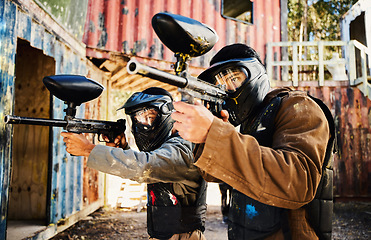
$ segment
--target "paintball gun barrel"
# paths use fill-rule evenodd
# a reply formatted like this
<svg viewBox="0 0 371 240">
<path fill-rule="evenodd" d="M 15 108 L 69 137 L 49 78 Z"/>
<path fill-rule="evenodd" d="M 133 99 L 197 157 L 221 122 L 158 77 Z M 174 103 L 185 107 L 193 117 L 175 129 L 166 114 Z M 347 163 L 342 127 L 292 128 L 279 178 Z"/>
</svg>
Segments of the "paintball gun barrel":
<svg viewBox="0 0 371 240">
<path fill-rule="evenodd" d="M 227 95 L 224 89 L 220 86 L 216 86 L 198 79 L 192 76 L 180 76 L 165 72 L 142 64 L 135 60 L 129 60 L 127 67 L 128 73 L 133 74 L 138 74 L 175 86 L 179 87 L 179 91 L 189 94 L 190 96 L 198 98 L 210 103 L 221 104 L 223 103 Z"/>
<path fill-rule="evenodd" d="M 105 87 L 96 82 L 83 76 L 77 75 L 56 75 L 43 78 L 43 83 L 52 94 L 63 101 L 67 104 L 67 108 L 63 111 L 67 112 L 64 120 L 60 119 L 33 118 L 8 115 L 4 116 L 4 122 L 7 124 L 23 124 L 56 127 L 61 127 L 68 132 L 79 133 L 96 133 L 100 136 L 102 134 L 108 137 L 111 142 L 114 141 L 115 137 L 125 131 L 125 119 L 120 119 L 115 122 L 110 121 L 83 119 L 75 118 L 76 111 L 76 107 L 99 96 Z"/>
<path fill-rule="evenodd" d="M 64 120 L 58 119 L 32 118 L 15 116 L 9 115 L 4 116 L 4 122 L 7 124 L 20 124 L 35 125 L 57 127 L 61 127 L 65 130 L 69 132 L 78 133 L 95 133 L 99 135 L 104 135 L 108 137 L 110 141 L 114 140 L 116 136 L 124 132 L 125 130 L 125 120 L 120 118 L 117 122 L 111 121 L 105 121 L 84 119 L 72 118 Z"/>
</svg>

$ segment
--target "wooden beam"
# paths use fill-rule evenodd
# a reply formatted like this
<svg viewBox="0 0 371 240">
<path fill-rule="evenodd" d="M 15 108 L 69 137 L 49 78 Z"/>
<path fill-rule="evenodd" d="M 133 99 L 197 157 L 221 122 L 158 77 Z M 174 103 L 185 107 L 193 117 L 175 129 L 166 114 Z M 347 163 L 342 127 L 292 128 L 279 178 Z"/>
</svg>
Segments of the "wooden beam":
<svg viewBox="0 0 371 240">
<path fill-rule="evenodd" d="M 127 77 L 129 75 L 126 68 L 127 67 L 123 67 L 111 77 L 111 82 L 114 83 L 121 80 L 123 78 Z"/>
<path fill-rule="evenodd" d="M 149 81 L 155 81 L 151 79 L 146 77 L 140 76 L 136 79 L 127 86 L 134 89 L 136 88 L 140 88 L 140 85 L 146 84 Z"/>
<path fill-rule="evenodd" d="M 106 69 L 110 72 L 112 73 L 116 71 L 117 71 L 118 67 L 120 69 L 122 68 L 121 64 L 118 64 L 117 62 L 109 60 L 107 60 L 103 62 L 99 67 L 101 69 L 105 68 Z"/>
<path fill-rule="evenodd" d="M 139 78 L 141 78 L 141 76 L 135 75 L 128 75 L 124 77 L 119 79 L 118 81 L 113 82 L 112 86 L 113 88 L 117 88 L 124 89 L 126 85 L 127 86 L 131 84 Z"/>
</svg>

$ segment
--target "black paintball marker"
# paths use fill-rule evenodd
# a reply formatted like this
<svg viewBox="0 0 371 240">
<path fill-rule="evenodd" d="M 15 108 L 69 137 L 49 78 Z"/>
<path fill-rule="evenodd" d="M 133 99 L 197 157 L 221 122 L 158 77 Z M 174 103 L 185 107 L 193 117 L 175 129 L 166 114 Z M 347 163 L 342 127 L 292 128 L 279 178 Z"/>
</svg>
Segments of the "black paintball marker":
<svg viewBox="0 0 371 240">
<path fill-rule="evenodd" d="M 204 102 L 214 114 L 218 115 L 222 109 L 221 106 L 227 96 L 224 86 L 217 86 L 191 76 L 188 72 L 188 61 L 193 57 L 198 57 L 208 52 L 214 46 L 218 39 L 216 32 L 209 27 L 193 19 L 178 15 L 167 13 L 157 13 L 152 19 L 152 26 L 159 38 L 174 54 L 177 60 L 174 65 L 175 75 L 170 73 L 159 70 L 155 68 L 144 65 L 135 60 L 130 60 L 127 65 L 127 71 L 131 74 L 138 74 L 178 87 L 178 91 L 182 94 L 182 100 L 193 103 L 193 98 L 197 98 L 203 100 Z"/>
<path fill-rule="evenodd" d="M 63 127 L 64 130 L 75 133 L 97 133 L 99 140 L 101 133 L 109 138 L 110 142 L 114 141 L 115 137 L 125 131 L 125 119 L 120 119 L 115 122 L 113 121 L 108 121 L 84 119 L 75 118 L 76 112 L 76 107 L 85 102 L 95 99 L 101 94 L 104 89 L 102 85 L 92 80 L 80 75 L 55 75 L 53 76 L 48 76 L 43 78 L 43 82 L 46 87 L 53 95 L 62 100 L 67 104 L 67 108 L 64 110 L 66 113 L 64 120 L 58 119 L 32 118 L 7 115 L 3 118 L 6 124 L 21 124 L 36 125 L 58 127 Z"/>
</svg>

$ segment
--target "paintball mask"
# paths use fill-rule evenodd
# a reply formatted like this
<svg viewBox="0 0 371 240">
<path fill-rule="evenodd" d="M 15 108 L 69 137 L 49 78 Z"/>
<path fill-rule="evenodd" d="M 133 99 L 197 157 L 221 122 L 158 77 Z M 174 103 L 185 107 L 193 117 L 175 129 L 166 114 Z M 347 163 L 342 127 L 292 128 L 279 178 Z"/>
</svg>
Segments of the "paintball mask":
<svg viewBox="0 0 371 240">
<path fill-rule="evenodd" d="M 142 92 L 138 92 L 134 93 L 120 109 L 124 108 L 127 115 L 131 118 L 132 126 L 132 132 L 139 150 L 148 152 L 156 149 L 162 145 L 170 135 L 173 125 L 173 121 L 170 116 L 173 110 L 172 97 L 166 90 L 159 88 L 150 88 Z"/>
<path fill-rule="evenodd" d="M 230 116 L 229 120 L 232 125 L 237 126 L 248 119 L 253 111 L 262 103 L 264 98 L 269 91 L 270 85 L 265 69 L 255 51 L 253 49 L 253 53 L 245 51 L 247 47 L 251 52 L 251 48 L 245 45 L 240 44 L 236 44 L 225 47 L 217 53 L 211 61 L 212 65 L 199 75 L 199 78 L 210 83 L 218 85 L 224 85 L 228 94 L 227 98 L 223 104 L 222 108 L 228 111 Z M 227 54 L 224 53 L 226 49 L 229 50 Z"/>
</svg>

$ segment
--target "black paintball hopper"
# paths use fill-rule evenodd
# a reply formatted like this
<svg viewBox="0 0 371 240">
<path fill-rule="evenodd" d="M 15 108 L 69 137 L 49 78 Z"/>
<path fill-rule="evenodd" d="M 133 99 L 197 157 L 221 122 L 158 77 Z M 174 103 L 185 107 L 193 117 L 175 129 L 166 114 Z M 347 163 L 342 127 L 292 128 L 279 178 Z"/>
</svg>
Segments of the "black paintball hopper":
<svg viewBox="0 0 371 240">
<path fill-rule="evenodd" d="M 157 35 L 160 39 L 164 45 L 166 45 L 169 49 L 175 53 L 180 53 L 187 54 L 191 57 L 195 57 L 200 56 L 208 52 L 215 44 L 218 40 L 218 36 L 214 30 L 206 25 L 196 20 L 186 17 L 179 15 L 168 13 L 158 13 L 152 17 L 152 26 Z"/>
<path fill-rule="evenodd" d="M 100 96 L 104 88 L 101 84 L 95 81 L 79 75 L 55 75 L 53 76 L 48 76 L 43 78 L 43 82 L 47 89 L 56 97 L 68 103 L 73 103 L 74 106 L 78 106 L 85 102 L 92 100 Z"/>
</svg>

